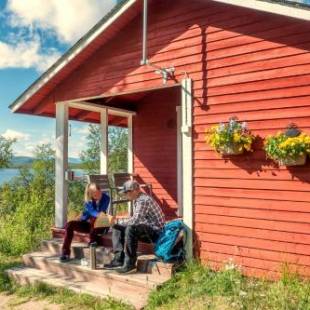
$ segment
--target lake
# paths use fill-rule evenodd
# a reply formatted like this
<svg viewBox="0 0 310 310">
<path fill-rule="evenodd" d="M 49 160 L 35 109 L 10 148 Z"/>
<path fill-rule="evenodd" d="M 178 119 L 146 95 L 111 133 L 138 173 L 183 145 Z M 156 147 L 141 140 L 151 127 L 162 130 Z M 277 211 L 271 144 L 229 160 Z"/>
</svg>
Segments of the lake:
<svg viewBox="0 0 310 310">
<path fill-rule="evenodd" d="M 5 182 L 11 181 L 10 180 L 14 177 L 15 177 L 19 175 L 19 169 L 0 169 L 0 185 L 1 185 Z M 76 176 L 81 176 L 84 174 L 83 170 L 79 169 L 75 169 L 72 171 L 74 171 Z"/>
</svg>

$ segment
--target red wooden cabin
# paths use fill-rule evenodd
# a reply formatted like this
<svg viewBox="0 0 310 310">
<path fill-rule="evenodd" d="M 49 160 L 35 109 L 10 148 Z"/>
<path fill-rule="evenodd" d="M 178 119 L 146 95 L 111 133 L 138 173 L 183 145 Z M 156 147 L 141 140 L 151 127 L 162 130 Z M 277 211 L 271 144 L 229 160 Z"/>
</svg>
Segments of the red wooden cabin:
<svg viewBox="0 0 310 310">
<path fill-rule="evenodd" d="M 122 3 L 79 41 L 10 107 L 16 112 L 57 118 L 57 130 L 56 227 L 62 227 L 66 220 L 67 120 L 72 119 L 102 124 L 102 173 L 106 173 L 106 124 L 129 126 L 129 172 L 137 173 L 143 181 L 152 183 L 155 196 L 161 203 L 166 213 L 170 215 L 179 209 L 190 231 L 188 249 L 194 249 L 194 255 L 217 267 L 231 258 L 249 275 L 277 276 L 283 263 L 287 263 L 303 275 L 310 275 L 310 165 L 296 168 L 276 168 L 267 160 L 261 145 L 255 145 L 255 152 L 230 159 L 220 158 L 205 142 L 204 131 L 208 127 L 236 115 L 240 121 L 247 121 L 252 132 L 262 138 L 286 127 L 288 123 L 294 122 L 303 130 L 310 132 L 310 11 L 262 1 L 212 0 L 149 0 L 148 27 L 148 65 L 141 65 L 143 1 L 127 0 Z M 168 75 L 166 85 L 157 70 L 174 68 L 174 75 Z"/>
</svg>

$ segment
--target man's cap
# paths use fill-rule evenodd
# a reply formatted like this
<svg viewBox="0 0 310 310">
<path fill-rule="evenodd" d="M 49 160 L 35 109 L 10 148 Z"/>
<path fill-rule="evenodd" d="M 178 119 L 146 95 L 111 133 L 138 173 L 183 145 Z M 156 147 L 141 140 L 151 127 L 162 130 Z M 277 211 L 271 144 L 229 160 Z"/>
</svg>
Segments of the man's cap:
<svg viewBox="0 0 310 310">
<path fill-rule="evenodd" d="M 140 188 L 140 186 L 138 182 L 133 180 L 130 180 L 126 181 L 120 189 L 119 193 L 124 193 L 135 190 Z"/>
</svg>

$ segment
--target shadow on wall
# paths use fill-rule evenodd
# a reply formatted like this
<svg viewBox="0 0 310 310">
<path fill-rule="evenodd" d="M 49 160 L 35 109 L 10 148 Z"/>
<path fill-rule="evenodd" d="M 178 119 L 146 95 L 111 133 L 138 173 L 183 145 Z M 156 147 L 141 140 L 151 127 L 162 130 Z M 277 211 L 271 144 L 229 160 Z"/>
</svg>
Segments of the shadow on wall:
<svg viewBox="0 0 310 310">
<path fill-rule="evenodd" d="M 181 100 L 180 95 L 181 91 L 179 87 L 154 92 L 148 95 L 136 103 L 137 114 L 133 123 L 134 170 L 139 176 L 138 181 L 142 183 L 152 183 L 153 189 L 153 196 L 162 207 L 168 219 L 175 218 L 177 209 L 177 120 L 176 107 Z"/>
</svg>

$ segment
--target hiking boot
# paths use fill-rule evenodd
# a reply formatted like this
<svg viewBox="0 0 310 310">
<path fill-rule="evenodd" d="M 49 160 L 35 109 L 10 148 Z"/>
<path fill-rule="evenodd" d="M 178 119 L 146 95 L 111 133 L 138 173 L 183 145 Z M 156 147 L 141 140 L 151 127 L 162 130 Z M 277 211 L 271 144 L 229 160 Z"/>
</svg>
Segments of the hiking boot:
<svg viewBox="0 0 310 310">
<path fill-rule="evenodd" d="M 135 265 L 130 264 L 126 264 L 122 266 L 122 268 L 116 270 L 117 272 L 118 273 L 123 274 L 127 274 L 133 272 L 135 269 L 136 271 L 136 269 Z"/>
<path fill-rule="evenodd" d="M 114 269 L 123 266 L 124 262 L 124 253 L 122 252 L 115 252 L 113 258 L 109 264 L 104 264 L 103 268 L 106 269 Z"/>
<path fill-rule="evenodd" d="M 114 269 L 120 267 L 124 266 L 123 265 L 123 261 L 118 259 L 112 259 L 112 261 L 108 264 L 104 264 L 104 267 L 102 268 L 107 269 Z"/>
<path fill-rule="evenodd" d="M 59 259 L 60 262 L 68 262 L 70 260 L 70 256 L 68 255 L 63 254 L 63 255 L 60 256 Z"/>
</svg>

